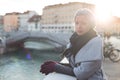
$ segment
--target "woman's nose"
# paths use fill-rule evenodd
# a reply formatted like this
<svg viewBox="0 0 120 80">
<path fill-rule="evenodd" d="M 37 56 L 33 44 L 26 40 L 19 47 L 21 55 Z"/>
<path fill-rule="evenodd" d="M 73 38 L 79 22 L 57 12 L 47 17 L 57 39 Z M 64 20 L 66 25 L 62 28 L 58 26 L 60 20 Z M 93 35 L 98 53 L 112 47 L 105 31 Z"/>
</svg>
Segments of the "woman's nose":
<svg viewBox="0 0 120 80">
<path fill-rule="evenodd" d="M 77 28 L 81 28 L 82 27 L 80 23 L 77 27 Z"/>
</svg>

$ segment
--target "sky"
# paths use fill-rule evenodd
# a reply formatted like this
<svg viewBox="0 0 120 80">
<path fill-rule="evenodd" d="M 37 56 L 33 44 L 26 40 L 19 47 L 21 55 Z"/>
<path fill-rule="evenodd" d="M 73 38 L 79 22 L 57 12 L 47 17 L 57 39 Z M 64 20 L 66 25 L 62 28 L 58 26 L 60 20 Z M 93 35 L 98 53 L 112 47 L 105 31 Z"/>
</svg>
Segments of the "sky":
<svg viewBox="0 0 120 80">
<path fill-rule="evenodd" d="M 63 3 L 74 2 L 83 2 L 95 4 L 97 7 L 97 13 L 101 15 L 100 18 L 101 16 L 106 17 L 108 17 L 110 15 L 114 15 L 120 17 L 120 8 L 119 10 L 120 6 L 120 0 L 0 0 L 0 15 L 4 15 L 5 13 L 16 12 L 21 12 L 21 13 L 26 11 L 29 10 L 33 10 L 37 12 L 37 13 L 41 15 L 42 14 L 42 10 L 45 6 L 57 4 L 61 3 L 65 4 Z"/>
<path fill-rule="evenodd" d="M 10 12 L 12 12 L 17 11 L 15 12 L 19 11 L 17 12 L 23 12 L 27 10 L 34 10 L 40 14 L 42 14 L 42 10 L 45 6 L 57 4 L 62 3 L 66 3 L 71 2 L 78 1 L 80 0 L 0 0 L 0 14 L 4 14 Z M 83 1 L 85 0 L 81 0 L 79 1 Z"/>
</svg>

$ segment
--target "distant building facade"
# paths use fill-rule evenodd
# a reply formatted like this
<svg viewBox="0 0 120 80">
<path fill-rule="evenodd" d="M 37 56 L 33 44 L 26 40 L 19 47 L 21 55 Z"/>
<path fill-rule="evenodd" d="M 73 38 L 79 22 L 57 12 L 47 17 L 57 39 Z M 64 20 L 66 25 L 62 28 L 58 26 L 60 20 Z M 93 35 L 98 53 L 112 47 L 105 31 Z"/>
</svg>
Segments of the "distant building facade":
<svg viewBox="0 0 120 80">
<path fill-rule="evenodd" d="M 7 32 L 9 32 L 17 30 L 23 30 L 24 31 L 28 30 L 29 26 L 30 26 L 29 21 L 29 19 L 33 16 L 38 14 L 34 11 L 27 11 L 23 13 L 14 12 L 10 13 L 6 13 L 4 16 L 3 23 L 4 23 L 3 27 L 4 25 L 4 30 Z"/>
<path fill-rule="evenodd" d="M 0 19 L 0 26 L 3 26 L 3 16 L 1 14 Z"/>
<path fill-rule="evenodd" d="M 28 31 L 41 31 L 41 22 L 40 24 L 41 16 L 39 15 L 33 15 L 28 21 L 29 25 L 28 26 Z"/>
<path fill-rule="evenodd" d="M 120 35 L 120 18 L 115 16 L 111 16 L 111 19 L 107 22 L 103 23 L 99 23 L 97 27 L 98 29 L 99 27 L 98 31 L 99 29 L 99 32 L 109 35 L 115 34 L 119 35 L 118 34 Z"/>
<path fill-rule="evenodd" d="M 8 32 L 9 32 L 18 28 L 18 15 L 21 13 L 14 12 L 12 13 L 6 13 L 4 16 L 4 21 L 3 19 L 4 26 L 4 30 Z"/>
<path fill-rule="evenodd" d="M 0 15 L 0 32 L 1 34 L 3 30 L 4 32 L 3 27 L 3 17 L 4 16 Z"/>
<path fill-rule="evenodd" d="M 34 15 L 36 15 L 38 14 L 34 11 L 27 11 L 19 15 L 19 30 L 26 30 L 24 31 L 28 30 L 29 26 L 29 22 L 28 22 L 30 18 Z"/>
<path fill-rule="evenodd" d="M 74 30 L 73 25 L 74 27 L 74 22 L 73 20 L 75 12 L 79 9 L 86 8 L 87 8 L 93 11 L 94 13 L 95 7 L 93 4 L 91 4 L 80 2 L 71 2 L 69 3 L 63 4 L 59 4 L 47 6 L 43 8 L 43 12 L 41 20 L 41 24 L 43 25 L 42 28 L 44 31 L 51 32 L 72 32 Z"/>
</svg>

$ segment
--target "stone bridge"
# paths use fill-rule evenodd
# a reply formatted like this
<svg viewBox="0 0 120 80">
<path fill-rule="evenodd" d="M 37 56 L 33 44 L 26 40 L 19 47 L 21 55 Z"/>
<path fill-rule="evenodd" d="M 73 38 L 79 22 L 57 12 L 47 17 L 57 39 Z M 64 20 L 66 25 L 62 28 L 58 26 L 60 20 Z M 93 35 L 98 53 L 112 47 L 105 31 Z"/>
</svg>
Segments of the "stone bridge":
<svg viewBox="0 0 120 80">
<path fill-rule="evenodd" d="M 18 32 L 14 33 L 8 35 L 10 36 L 6 38 L 6 44 L 13 43 L 19 41 L 24 40 L 28 38 L 35 38 L 39 39 L 44 38 L 42 39 L 47 39 L 54 42 L 59 44 L 63 46 L 67 44 L 69 40 L 69 38 L 71 34 L 69 33 L 52 33 L 38 32 Z"/>
<path fill-rule="evenodd" d="M 36 31 L 32 32 L 28 32 L 18 31 L 16 32 L 14 32 L 7 34 L 7 36 L 1 41 L 2 45 L 1 43 L 0 46 L 8 47 L 7 46 L 7 45 L 16 43 L 17 42 L 18 43 L 22 41 L 24 42 L 29 39 L 34 39 L 41 40 L 42 39 L 50 41 L 57 44 L 61 46 L 66 46 L 66 45 L 69 41 L 69 39 L 71 35 L 71 33 L 53 33 L 39 32 L 41 31 L 37 32 L 38 31 L 34 32 Z M 54 45 L 54 46 L 58 47 L 55 45 Z"/>
</svg>

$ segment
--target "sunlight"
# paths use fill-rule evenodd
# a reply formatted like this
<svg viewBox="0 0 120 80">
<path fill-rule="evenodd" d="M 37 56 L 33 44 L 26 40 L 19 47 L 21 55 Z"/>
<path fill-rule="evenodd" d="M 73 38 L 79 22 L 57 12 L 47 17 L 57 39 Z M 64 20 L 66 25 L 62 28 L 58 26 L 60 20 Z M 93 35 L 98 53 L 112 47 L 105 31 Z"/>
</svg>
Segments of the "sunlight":
<svg viewBox="0 0 120 80">
<path fill-rule="evenodd" d="M 119 11 L 120 5 L 120 1 L 118 0 L 117 0 L 113 2 L 111 6 L 112 12 L 113 15 L 116 16 L 120 17 L 120 9 Z"/>
<path fill-rule="evenodd" d="M 111 7 L 111 3 L 110 0 L 108 4 L 108 2 L 104 2 L 102 1 L 98 3 L 97 1 L 96 5 L 96 9 L 95 12 L 96 10 L 95 14 L 96 12 L 96 17 L 97 21 L 104 22 L 108 22 L 110 19 L 112 15 L 110 5 Z"/>
<path fill-rule="evenodd" d="M 96 11 L 96 19 L 101 22 L 108 22 L 110 20 L 111 16 L 112 15 L 108 12 L 110 11 L 104 10 L 101 8 L 97 8 Z"/>
</svg>

